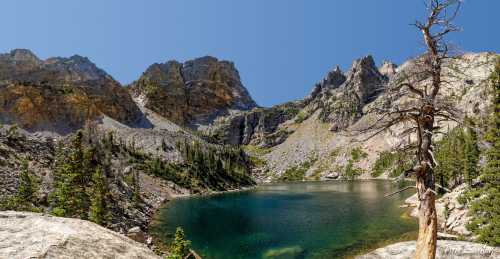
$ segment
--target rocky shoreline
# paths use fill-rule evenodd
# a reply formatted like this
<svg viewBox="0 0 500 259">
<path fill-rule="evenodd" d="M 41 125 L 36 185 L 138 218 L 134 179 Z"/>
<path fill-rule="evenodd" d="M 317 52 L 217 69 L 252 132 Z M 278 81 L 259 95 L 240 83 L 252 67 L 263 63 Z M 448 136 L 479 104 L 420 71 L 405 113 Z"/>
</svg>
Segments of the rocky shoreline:
<svg viewBox="0 0 500 259">
<path fill-rule="evenodd" d="M 472 259 L 495 258 L 500 258 L 500 248 L 488 246 L 483 244 L 472 242 L 473 238 L 465 226 L 469 219 L 467 215 L 468 210 L 466 206 L 459 203 L 458 199 L 465 190 L 465 185 L 461 185 L 450 192 L 444 195 L 436 201 L 436 207 L 438 215 L 438 222 L 440 222 L 438 236 L 438 245 L 436 258 Z M 412 258 L 416 246 L 415 241 L 397 242 L 396 243 L 382 247 L 363 255 L 357 256 L 356 259 L 371 259 L 388 258 L 395 259 Z M 408 216 L 416 218 L 417 212 L 418 201 L 416 193 L 405 200 L 405 204 L 400 207 L 408 207 Z M 463 241 L 464 239 L 469 241 Z"/>
</svg>

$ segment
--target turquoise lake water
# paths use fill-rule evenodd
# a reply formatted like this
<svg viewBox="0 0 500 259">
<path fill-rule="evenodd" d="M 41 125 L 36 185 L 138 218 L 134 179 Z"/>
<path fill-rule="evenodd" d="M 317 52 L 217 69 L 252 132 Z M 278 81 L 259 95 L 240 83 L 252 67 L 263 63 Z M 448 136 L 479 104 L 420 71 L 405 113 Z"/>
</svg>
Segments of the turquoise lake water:
<svg viewBox="0 0 500 259">
<path fill-rule="evenodd" d="M 155 229 L 165 241 L 170 242 L 177 226 L 181 226 L 192 243 L 193 248 L 204 258 L 210 259 L 299 258 L 342 258 L 347 254 L 369 248 L 385 240 L 396 239 L 405 234 L 414 232 L 417 228 L 416 220 L 404 216 L 405 210 L 399 207 L 405 199 L 412 194 L 411 190 L 384 199 L 384 195 L 400 188 L 390 181 L 348 181 L 285 183 L 261 186 L 253 190 L 200 197 L 176 199 L 160 211 L 159 222 Z"/>
</svg>

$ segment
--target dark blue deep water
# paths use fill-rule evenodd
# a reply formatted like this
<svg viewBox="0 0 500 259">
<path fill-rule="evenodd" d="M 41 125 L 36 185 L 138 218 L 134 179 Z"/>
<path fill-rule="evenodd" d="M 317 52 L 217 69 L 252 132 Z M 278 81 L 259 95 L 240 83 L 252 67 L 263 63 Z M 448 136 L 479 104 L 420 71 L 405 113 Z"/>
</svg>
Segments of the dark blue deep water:
<svg viewBox="0 0 500 259">
<path fill-rule="evenodd" d="M 380 244 L 383 240 L 396 239 L 405 234 L 414 232 L 417 228 L 416 220 L 404 216 L 406 211 L 399 207 L 405 198 L 411 195 L 411 191 L 398 194 L 384 199 L 384 195 L 400 188 L 389 181 L 346 181 L 344 182 L 318 182 L 286 183 L 261 186 L 254 190 L 201 197 L 178 199 L 171 202 L 160 212 L 159 221 L 155 229 L 165 241 L 170 242 L 177 226 L 181 226 L 197 252 L 207 259 L 270 258 L 341 258 L 348 254 Z"/>
</svg>

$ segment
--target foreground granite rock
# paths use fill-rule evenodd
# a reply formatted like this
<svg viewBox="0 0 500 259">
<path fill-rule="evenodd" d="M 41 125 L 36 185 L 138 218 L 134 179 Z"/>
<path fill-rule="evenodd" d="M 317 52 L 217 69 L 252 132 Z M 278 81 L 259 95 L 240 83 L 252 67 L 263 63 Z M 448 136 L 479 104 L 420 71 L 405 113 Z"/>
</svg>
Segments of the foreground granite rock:
<svg viewBox="0 0 500 259">
<path fill-rule="evenodd" d="M 449 259 L 477 259 L 496 258 L 500 258 L 500 248 L 491 247 L 481 244 L 462 241 L 457 241 L 439 240 L 438 243 L 437 254 L 436 258 Z M 414 241 L 408 241 L 394 244 L 381 248 L 367 254 L 356 257 L 359 259 L 377 259 L 381 258 L 388 259 L 402 259 L 413 258 L 416 242 Z"/>
<path fill-rule="evenodd" d="M 160 258 L 145 246 L 126 237 L 90 222 L 76 219 L 53 217 L 34 213 L 5 211 L 7 212 L 0 212 L 0 258 L 8 258 L 12 259 L 23 258 L 120 258 Z"/>
<path fill-rule="evenodd" d="M 471 232 L 466 229 L 466 226 L 470 219 L 468 215 L 469 207 L 459 202 L 459 197 L 467 191 L 467 184 L 462 184 L 440 198 L 436 200 L 436 207 L 439 226 L 439 230 L 452 235 L 459 235 L 465 238 L 472 240 Z M 407 199 L 405 202 L 406 206 L 413 207 L 410 215 L 417 218 L 418 210 L 418 199 L 416 194 Z"/>
</svg>

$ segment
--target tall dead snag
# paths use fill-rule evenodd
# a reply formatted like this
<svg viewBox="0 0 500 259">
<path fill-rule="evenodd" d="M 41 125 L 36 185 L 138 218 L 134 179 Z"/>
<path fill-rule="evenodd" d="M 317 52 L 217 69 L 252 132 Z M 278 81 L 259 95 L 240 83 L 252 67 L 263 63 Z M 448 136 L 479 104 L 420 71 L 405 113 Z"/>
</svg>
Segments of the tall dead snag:
<svg viewBox="0 0 500 259">
<path fill-rule="evenodd" d="M 422 33 L 426 49 L 426 53 L 415 60 L 409 73 L 393 80 L 385 90 L 388 97 L 382 104 L 373 106 L 368 112 L 374 114 L 375 120 L 372 124 L 359 130 L 363 133 L 371 133 L 370 137 L 388 130 L 392 127 L 403 124 L 410 127 L 403 132 L 416 137 L 415 141 L 406 143 L 405 150 L 414 150 L 416 157 L 415 166 L 405 173 L 416 177 L 416 187 L 419 201 L 418 214 L 419 230 L 415 258 L 420 259 L 435 259 L 437 238 L 437 218 L 435 204 L 436 195 L 434 169 L 436 163 L 434 156 L 433 135 L 438 131 L 438 122 L 452 120 L 457 122 L 457 115 L 450 100 L 439 94 L 442 86 L 449 83 L 442 76 L 443 61 L 451 57 L 449 47 L 444 38 L 448 34 L 459 30 L 452 23 L 460 8 L 461 0 L 427 0 L 426 5 L 429 12 L 428 16 L 424 22 L 418 21 L 414 24 Z"/>
</svg>

